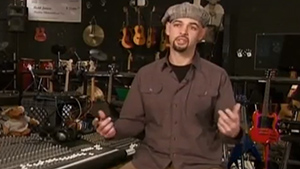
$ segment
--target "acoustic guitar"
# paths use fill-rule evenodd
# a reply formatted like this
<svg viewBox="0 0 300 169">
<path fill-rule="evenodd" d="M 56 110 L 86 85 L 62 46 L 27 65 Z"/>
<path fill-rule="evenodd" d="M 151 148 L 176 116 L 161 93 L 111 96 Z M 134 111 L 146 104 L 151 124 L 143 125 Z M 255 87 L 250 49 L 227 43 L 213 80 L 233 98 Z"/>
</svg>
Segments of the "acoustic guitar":
<svg viewBox="0 0 300 169">
<path fill-rule="evenodd" d="M 134 43 L 139 46 L 141 46 L 145 44 L 146 42 L 145 34 L 145 30 L 143 26 L 142 24 L 141 26 L 141 21 L 139 20 L 141 20 L 140 16 L 141 18 L 140 13 L 140 8 L 137 7 L 136 9 L 138 14 L 138 23 L 134 28 L 135 34 L 133 38 Z"/>
<path fill-rule="evenodd" d="M 165 51 L 168 46 L 168 42 L 166 33 L 165 32 L 165 28 L 163 28 L 161 32 L 161 36 L 160 41 L 161 39 L 160 44 L 160 50 L 161 52 Z"/>
<path fill-rule="evenodd" d="M 253 126 L 251 128 L 249 133 L 253 141 L 263 144 L 264 148 L 264 158 L 265 164 L 264 169 L 268 169 L 268 160 L 269 154 L 270 144 L 278 141 L 279 137 L 279 133 L 277 129 L 278 116 L 275 112 L 269 113 L 269 102 L 270 86 L 271 80 L 276 72 L 273 70 L 268 70 L 267 73 L 267 79 L 265 88 L 264 97 L 262 108 L 262 113 L 258 110 L 256 110 L 253 114 L 252 118 L 253 122 Z"/>
<path fill-rule="evenodd" d="M 152 20 L 153 12 L 155 11 L 155 7 L 154 5 L 150 14 L 150 23 L 149 27 L 147 31 L 147 42 L 146 44 L 147 48 L 150 48 L 156 44 L 156 30 L 152 25 Z"/>
<path fill-rule="evenodd" d="M 35 34 L 34 39 L 39 42 L 43 42 L 47 40 L 47 36 L 45 32 L 45 28 L 43 27 L 37 27 L 35 31 Z"/>
<path fill-rule="evenodd" d="M 133 35 L 132 29 L 131 29 L 129 25 L 128 8 L 126 7 L 124 7 L 123 10 L 126 15 L 126 20 L 124 25 L 122 29 L 122 33 L 121 44 L 125 49 L 130 49 L 134 47 L 134 45 L 132 41 Z"/>
</svg>

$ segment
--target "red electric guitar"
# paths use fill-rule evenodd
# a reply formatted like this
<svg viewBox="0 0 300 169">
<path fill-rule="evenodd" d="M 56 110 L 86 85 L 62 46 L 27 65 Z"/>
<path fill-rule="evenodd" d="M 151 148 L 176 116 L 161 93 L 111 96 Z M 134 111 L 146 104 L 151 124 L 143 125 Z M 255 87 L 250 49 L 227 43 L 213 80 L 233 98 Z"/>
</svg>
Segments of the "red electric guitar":
<svg viewBox="0 0 300 169">
<path fill-rule="evenodd" d="M 275 72 L 274 70 L 269 70 L 267 73 L 267 78 L 265 90 L 264 94 L 264 98 L 262 108 L 262 113 L 258 110 L 256 110 L 253 114 L 252 118 L 253 122 L 253 126 L 250 130 L 250 134 L 253 141 L 260 143 L 265 144 L 276 142 L 278 141 L 279 137 L 279 133 L 276 127 L 278 119 L 278 118 L 277 114 L 273 112 L 271 114 L 269 111 L 269 102 L 270 86 L 271 80 L 274 76 Z"/>
<path fill-rule="evenodd" d="M 258 109 L 254 112 L 252 117 L 253 125 L 250 129 L 249 133 L 251 137 L 251 139 L 255 142 L 263 144 L 264 148 L 264 158 L 265 164 L 264 169 L 269 169 L 268 166 L 268 160 L 269 154 L 270 144 L 278 141 L 279 137 L 279 133 L 276 127 L 278 120 L 278 115 L 274 112 L 270 113 L 269 110 L 269 102 L 270 86 L 271 80 L 274 76 L 275 72 L 274 70 L 268 70 L 267 73 L 267 79 L 265 88 L 264 97 L 262 108 L 262 112 L 261 113 Z"/>
</svg>

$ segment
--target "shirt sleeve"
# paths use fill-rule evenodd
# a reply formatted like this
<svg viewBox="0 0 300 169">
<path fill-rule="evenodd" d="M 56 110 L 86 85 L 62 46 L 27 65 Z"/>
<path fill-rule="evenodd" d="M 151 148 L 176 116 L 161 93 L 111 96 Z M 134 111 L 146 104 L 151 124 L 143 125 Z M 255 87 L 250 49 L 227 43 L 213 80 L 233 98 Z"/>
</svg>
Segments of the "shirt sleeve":
<svg viewBox="0 0 300 169">
<path fill-rule="evenodd" d="M 223 110 L 228 109 L 226 108 L 232 109 L 236 103 L 232 86 L 230 79 L 226 72 L 222 73 L 220 82 L 218 98 L 217 98 L 215 110 L 215 122 L 217 123 L 219 117 L 218 110 Z M 236 138 L 232 138 L 221 134 L 220 133 L 221 137 L 225 143 L 234 144 L 240 142 L 243 135 L 243 131 L 241 127 L 240 128 L 240 132 Z"/>
<path fill-rule="evenodd" d="M 120 117 L 115 121 L 116 137 L 114 138 L 119 138 L 134 137 L 141 133 L 144 129 L 145 125 L 145 116 L 143 102 L 141 94 L 139 88 L 140 88 L 140 84 L 141 78 L 140 72 L 138 72 L 133 81 L 130 89 L 122 107 L 122 109 L 120 113 Z"/>
</svg>

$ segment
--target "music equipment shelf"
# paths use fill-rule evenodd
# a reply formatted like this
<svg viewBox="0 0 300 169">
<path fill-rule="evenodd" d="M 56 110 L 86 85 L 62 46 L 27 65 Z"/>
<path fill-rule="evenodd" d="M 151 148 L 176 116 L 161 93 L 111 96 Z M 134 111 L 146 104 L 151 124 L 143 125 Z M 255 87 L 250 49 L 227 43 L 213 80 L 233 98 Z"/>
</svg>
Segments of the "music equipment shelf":
<svg viewBox="0 0 300 169">
<path fill-rule="evenodd" d="M 250 81 L 248 82 L 254 81 L 254 82 L 256 81 L 262 83 L 266 82 L 267 78 L 265 77 L 249 76 L 230 76 L 230 79 L 233 81 Z M 300 84 L 300 80 L 296 79 L 293 79 L 285 77 L 276 77 L 272 79 L 271 78 L 271 83 L 289 84 Z"/>
<path fill-rule="evenodd" d="M 88 77 L 109 77 L 111 74 L 109 72 L 105 71 L 98 71 L 94 72 L 89 72 L 85 75 Z M 114 73 L 113 76 L 116 77 L 132 78 L 135 77 L 136 73 L 130 72 L 117 72 L 119 73 Z"/>
</svg>

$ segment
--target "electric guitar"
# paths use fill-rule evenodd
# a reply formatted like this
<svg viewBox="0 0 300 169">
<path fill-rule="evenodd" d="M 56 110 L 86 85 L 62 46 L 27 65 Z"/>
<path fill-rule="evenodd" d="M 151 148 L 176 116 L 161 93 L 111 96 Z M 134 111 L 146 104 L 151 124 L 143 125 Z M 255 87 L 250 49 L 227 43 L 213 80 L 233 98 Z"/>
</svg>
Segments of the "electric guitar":
<svg viewBox="0 0 300 169">
<path fill-rule="evenodd" d="M 35 34 L 34 39 L 39 42 L 43 42 L 46 41 L 47 37 L 46 33 L 45 32 L 45 28 L 43 27 L 37 27 L 35 31 Z"/>
<path fill-rule="evenodd" d="M 147 48 L 150 48 L 156 44 L 156 30 L 152 25 L 152 17 L 154 10 L 155 12 L 155 7 L 154 5 L 150 14 L 150 23 L 147 34 L 147 42 L 146 44 Z"/>
<path fill-rule="evenodd" d="M 252 118 L 253 122 L 253 126 L 250 130 L 250 135 L 253 141 L 264 144 L 275 142 L 279 139 L 279 134 L 276 128 L 278 117 L 276 113 L 273 113 L 269 114 L 269 101 L 270 87 L 271 79 L 273 78 L 274 74 L 274 70 L 269 70 L 267 73 L 267 79 L 266 84 L 262 109 L 262 112 L 259 112 L 259 110 L 256 110 L 253 114 Z"/>
<path fill-rule="evenodd" d="M 140 16 L 141 18 L 140 13 L 140 8 L 137 7 L 136 9 L 138 14 L 138 23 L 134 28 L 135 34 L 133 38 L 133 41 L 136 45 L 141 46 L 145 44 L 146 42 L 145 34 L 145 30 L 143 26 L 142 24 L 141 26 Z"/>
<path fill-rule="evenodd" d="M 263 144 L 264 148 L 264 158 L 265 164 L 264 169 L 268 169 L 268 161 L 269 156 L 270 144 L 278 141 L 279 137 L 279 133 L 277 129 L 278 116 L 275 112 L 269 113 L 269 102 L 270 86 L 271 80 L 276 72 L 273 70 L 268 70 L 267 73 L 267 78 L 264 96 L 263 104 L 262 108 L 262 112 L 259 112 L 259 110 L 256 110 L 253 114 L 252 119 L 253 121 L 253 125 L 249 133 L 253 141 Z"/>
<path fill-rule="evenodd" d="M 95 100 L 95 93 L 94 95 L 95 91 L 95 77 L 92 77 L 91 80 L 91 93 L 90 98 L 91 96 L 91 101 L 94 102 Z M 95 64 L 91 59 L 89 62 L 89 72 L 95 72 L 96 69 Z"/>
<path fill-rule="evenodd" d="M 72 66 L 73 60 L 71 59 L 67 60 L 60 60 L 60 64 L 61 66 L 65 66 L 66 68 L 65 67 L 66 72 L 65 79 L 65 83 L 64 92 L 67 92 L 69 87 L 69 75 L 72 70 Z"/>
<path fill-rule="evenodd" d="M 126 20 L 122 30 L 122 34 L 121 45 L 126 49 L 130 49 L 134 47 L 134 45 L 132 41 L 132 34 L 133 34 L 131 29 L 129 25 L 128 8 L 126 7 L 124 7 L 123 10 L 126 15 Z"/>
<path fill-rule="evenodd" d="M 235 166 L 239 166 L 238 160 L 241 160 L 242 165 L 248 165 L 249 167 L 249 160 L 245 161 L 244 158 L 244 154 L 249 153 L 255 158 L 255 162 L 259 163 L 260 164 L 262 160 L 259 152 L 256 147 L 256 146 L 249 136 L 248 134 L 249 130 L 247 114 L 246 106 L 247 108 L 248 101 L 245 95 L 238 95 L 236 98 L 237 102 L 240 102 L 242 106 L 241 108 L 241 112 L 243 121 L 245 134 L 241 142 L 241 143 L 236 144 L 234 148 L 232 150 L 230 154 L 230 157 L 227 164 L 227 168 L 231 168 L 233 163 Z"/>
</svg>

